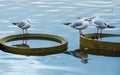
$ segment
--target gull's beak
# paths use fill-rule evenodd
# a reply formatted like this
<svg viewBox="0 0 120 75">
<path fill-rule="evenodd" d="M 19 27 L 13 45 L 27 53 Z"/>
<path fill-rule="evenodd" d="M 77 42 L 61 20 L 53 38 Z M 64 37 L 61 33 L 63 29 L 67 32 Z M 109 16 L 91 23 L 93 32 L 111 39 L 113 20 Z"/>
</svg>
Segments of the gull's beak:
<svg viewBox="0 0 120 75">
<path fill-rule="evenodd" d="M 93 19 L 88 19 L 89 22 L 93 21 L 91 20 Z"/>
<path fill-rule="evenodd" d="M 85 21 L 89 21 L 90 23 L 91 19 L 85 19 Z"/>
<path fill-rule="evenodd" d="M 91 17 L 90 16 L 89 21 L 93 21 L 91 20 L 95 18 L 95 17 Z"/>
<path fill-rule="evenodd" d="M 94 18 L 92 17 L 88 19 L 90 19 L 90 20 Z"/>
<path fill-rule="evenodd" d="M 91 17 L 92 18 L 87 18 L 89 19 L 87 20 L 91 22 L 93 18 Z"/>
</svg>

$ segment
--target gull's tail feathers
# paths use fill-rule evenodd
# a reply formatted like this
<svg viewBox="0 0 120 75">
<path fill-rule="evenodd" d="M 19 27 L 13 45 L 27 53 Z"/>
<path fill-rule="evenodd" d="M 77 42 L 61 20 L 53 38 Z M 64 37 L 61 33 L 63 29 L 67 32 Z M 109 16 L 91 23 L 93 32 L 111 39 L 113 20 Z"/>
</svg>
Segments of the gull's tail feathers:
<svg viewBox="0 0 120 75">
<path fill-rule="evenodd" d="M 116 28 L 113 26 L 107 25 L 108 28 Z"/>
<path fill-rule="evenodd" d="M 17 25 L 19 23 L 12 23 L 13 25 Z"/>
<path fill-rule="evenodd" d="M 104 23 L 107 27 L 108 28 L 116 28 L 113 26 L 111 26 L 105 23 Z"/>
<path fill-rule="evenodd" d="M 70 25 L 72 23 L 62 23 L 65 25 Z"/>
</svg>

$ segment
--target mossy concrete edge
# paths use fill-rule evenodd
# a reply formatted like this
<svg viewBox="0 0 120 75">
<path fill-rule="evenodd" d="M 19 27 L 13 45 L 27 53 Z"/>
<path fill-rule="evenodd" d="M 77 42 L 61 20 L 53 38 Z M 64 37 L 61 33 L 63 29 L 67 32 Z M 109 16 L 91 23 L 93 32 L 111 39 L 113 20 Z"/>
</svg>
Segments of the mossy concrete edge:
<svg viewBox="0 0 120 75">
<path fill-rule="evenodd" d="M 91 49 L 98 50 L 98 49 L 103 50 L 109 50 L 116 51 L 120 50 L 120 43 L 116 42 L 111 42 L 96 40 L 90 38 L 95 38 L 99 36 L 104 37 L 109 37 L 120 36 L 120 34 L 85 34 L 85 36 L 81 36 L 80 39 L 81 44 Z"/>
</svg>

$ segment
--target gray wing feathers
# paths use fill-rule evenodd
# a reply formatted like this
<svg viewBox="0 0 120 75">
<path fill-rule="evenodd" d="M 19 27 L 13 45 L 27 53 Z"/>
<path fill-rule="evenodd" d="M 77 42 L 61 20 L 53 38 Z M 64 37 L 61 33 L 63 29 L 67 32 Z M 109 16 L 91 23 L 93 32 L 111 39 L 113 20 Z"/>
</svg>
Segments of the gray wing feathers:
<svg viewBox="0 0 120 75">
<path fill-rule="evenodd" d="M 71 24 L 71 27 L 76 28 L 77 28 L 77 27 L 82 25 L 82 22 L 75 22 Z"/>
<path fill-rule="evenodd" d="M 26 25 L 25 24 L 24 22 L 20 22 L 16 25 L 21 28 Z"/>
<path fill-rule="evenodd" d="M 99 21 L 94 21 L 95 24 L 99 26 L 103 25 L 103 22 Z"/>
</svg>

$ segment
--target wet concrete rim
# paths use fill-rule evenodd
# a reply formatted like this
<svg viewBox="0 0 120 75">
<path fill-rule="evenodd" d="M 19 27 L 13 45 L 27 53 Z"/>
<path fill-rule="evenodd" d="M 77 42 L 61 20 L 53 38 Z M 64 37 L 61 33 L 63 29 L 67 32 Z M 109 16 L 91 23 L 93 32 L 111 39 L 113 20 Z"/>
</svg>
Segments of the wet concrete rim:
<svg viewBox="0 0 120 75">
<path fill-rule="evenodd" d="M 120 34 L 108 34 L 106 33 L 102 34 L 98 34 L 94 33 L 92 34 L 86 34 L 83 36 L 81 36 L 80 40 L 81 44 L 85 46 L 90 49 L 97 50 L 95 49 L 99 50 L 97 49 L 102 50 L 108 50 L 111 51 L 109 50 L 117 51 L 115 50 L 119 51 L 118 50 L 120 51 L 120 43 L 118 42 L 109 42 L 105 41 L 95 40 L 93 39 L 100 37 L 111 37 L 120 36 Z"/>
<path fill-rule="evenodd" d="M 102 34 L 98 33 L 94 33 L 90 34 L 84 34 L 86 35 L 82 38 L 89 39 L 91 39 L 95 41 L 103 42 L 110 43 L 116 43 L 120 44 L 120 43 L 116 42 L 103 41 L 98 40 L 94 40 L 94 39 L 107 37 L 116 37 L 116 36 L 120 37 L 120 34 L 112 34 L 106 33 Z"/>
</svg>

